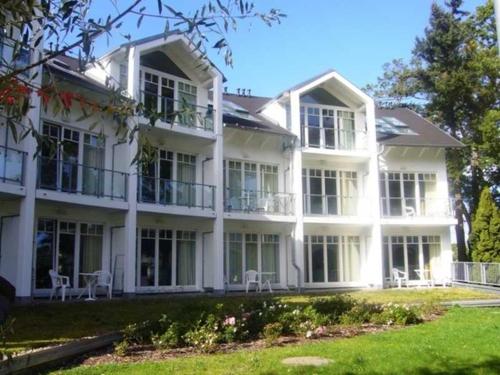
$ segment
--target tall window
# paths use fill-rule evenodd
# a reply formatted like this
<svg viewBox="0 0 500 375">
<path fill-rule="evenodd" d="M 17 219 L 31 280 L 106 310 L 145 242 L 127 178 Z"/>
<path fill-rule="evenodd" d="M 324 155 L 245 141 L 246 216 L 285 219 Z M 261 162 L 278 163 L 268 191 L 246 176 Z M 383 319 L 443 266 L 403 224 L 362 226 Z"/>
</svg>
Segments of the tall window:
<svg viewBox="0 0 500 375">
<path fill-rule="evenodd" d="M 103 235 L 103 225 L 82 223 L 80 226 L 80 268 L 79 266 L 80 272 L 87 273 L 91 273 L 102 269 L 102 257 Z M 79 285 L 84 285 L 83 280 L 81 280 Z"/>
<path fill-rule="evenodd" d="M 119 65 L 119 83 L 121 90 L 127 90 L 128 88 L 128 64 L 124 63 Z"/>
<path fill-rule="evenodd" d="M 195 284 L 196 278 L 196 233 L 191 231 L 177 231 L 177 262 L 176 267 L 177 285 L 184 286 L 191 286 Z"/>
<path fill-rule="evenodd" d="M 197 90 L 196 86 L 181 82 L 178 82 L 178 95 L 179 101 L 180 119 L 180 123 L 185 125 L 192 126 L 196 125 L 196 120 L 197 113 L 196 109 L 197 101 Z"/>
</svg>

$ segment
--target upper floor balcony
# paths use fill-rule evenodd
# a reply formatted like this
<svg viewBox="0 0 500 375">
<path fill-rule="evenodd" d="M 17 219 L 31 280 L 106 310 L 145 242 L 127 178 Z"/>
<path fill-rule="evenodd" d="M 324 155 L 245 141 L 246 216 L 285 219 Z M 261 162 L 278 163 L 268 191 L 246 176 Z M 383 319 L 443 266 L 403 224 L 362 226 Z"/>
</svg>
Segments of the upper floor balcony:
<svg viewBox="0 0 500 375">
<path fill-rule="evenodd" d="M 369 209 L 365 198 L 356 196 L 340 195 L 305 194 L 304 196 L 303 205 L 304 215 L 319 216 L 369 216 L 368 211 Z"/>
<path fill-rule="evenodd" d="M 453 217 L 454 215 L 453 209 L 454 205 L 454 200 L 451 198 L 428 198 L 430 197 L 420 198 L 385 197 L 380 200 L 382 215 L 384 217 L 406 218 L 423 217 Z"/>
<path fill-rule="evenodd" d="M 366 131 L 356 130 L 349 130 L 330 128 L 323 128 L 312 126 L 302 126 L 302 147 L 330 150 L 349 151 L 366 151 L 368 146 Z"/>
<path fill-rule="evenodd" d="M 267 215 L 294 215 L 294 195 L 289 193 L 284 193 L 268 191 L 263 191 L 240 189 L 236 189 L 226 188 L 225 195 L 224 208 L 225 212 L 233 212 L 246 214 Z"/>
<path fill-rule="evenodd" d="M 39 157 L 38 162 L 37 188 L 57 192 L 65 193 L 80 197 L 105 198 L 124 202 L 127 201 L 127 195 L 128 173 L 77 163 L 75 159 L 69 158 L 58 159 L 46 157 Z M 85 204 L 85 201 L 74 200 L 75 203 L 80 203 Z"/>
<path fill-rule="evenodd" d="M 24 165 L 26 157 L 26 153 L 15 149 L 3 146 L 0 146 L 0 182 L 18 185 L 21 186 L 24 184 Z"/>
<path fill-rule="evenodd" d="M 190 182 L 177 181 L 163 178 L 157 178 L 143 175 L 138 178 L 138 202 L 164 206 L 206 210 L 214 211 L 215 193 L 215 186 Z M 180 209 L 179 213 L 183 213 Z"/>
</svg>

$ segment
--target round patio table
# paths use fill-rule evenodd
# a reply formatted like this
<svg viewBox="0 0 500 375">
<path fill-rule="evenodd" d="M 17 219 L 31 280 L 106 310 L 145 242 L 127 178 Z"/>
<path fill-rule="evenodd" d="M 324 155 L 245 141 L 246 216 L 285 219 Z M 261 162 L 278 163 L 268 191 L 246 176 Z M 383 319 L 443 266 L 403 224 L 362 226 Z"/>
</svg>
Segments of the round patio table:
<svg viewBox="0 0 500 375">
<path fill-rule="evenodd" d="M 92 295 L 92 288 L 95 283 L 96 283 L 98 275 L 95 273 L 80 273 L 81 276 L 83 276 L 88 290 L 88 298 L 85 299 L 85 301 L 94 301 L 96 300 L 95 296 Z M 82 292 L 79 297 L 84 293 Z"/>
</svg>

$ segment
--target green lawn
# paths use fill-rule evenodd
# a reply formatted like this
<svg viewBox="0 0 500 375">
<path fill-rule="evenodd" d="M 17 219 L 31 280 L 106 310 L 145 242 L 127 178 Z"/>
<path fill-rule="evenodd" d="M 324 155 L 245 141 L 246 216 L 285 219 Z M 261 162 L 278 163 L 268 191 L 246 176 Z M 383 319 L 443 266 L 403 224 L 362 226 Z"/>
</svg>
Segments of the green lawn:
<svg viewBox="0 0 500 375">
<path fill-rule="evenodd" d="M 303 374 L 307 373 L 322 374 L 356 374 L 360 373 L 385 374 L 500 374 L 500 309 L 490 308 L 452 308 L 446 315 L 433 322 L 398 330 L 330 341 L 318 341 L 300 345 L 271 348 L 257 351 L 242 350 L 231 354 L 201 355 L 181 358 L 160 362 L 150 362 L 131 364 L 114 364 L 91 367 L 82 366 L 71 369 L 53 372 L 57 374 L 195 374 Z M 292 356 L 319 356 L 332 360 L 329 365 L 318 368 L 303 367 L 293 368 L 282 365 L 280 360 Z"/>
<path fill-rule="evenodd" d="M 13 307 L 13 316 L 16 320 L 14 324 L 14 335 L 7 340 L 7 348 L 13 351 L 18 351 L 65 342 L 77 338 L 92 336 L 121 329 L 130 323 L 159 318 L 162 313 L 166 313 L 173 319 L 183 320 L 197 318 L 202 311 L 212 310 L 217 303 L 223 303 L 227 309 L 235 308 L 244 300 L 255 297 L 239 296 L 217 297 L 197 296 L 191 297 L 172 296 L 159 298 L 115 299 L 110 301 L 102 299 L 92 303 L 80 302 L 74 303 L 64 303 L 59 302 L 20 306 Z M 463 288 L 427 289 L 412 289 L 368 291 L 350 292 L 356 298 L 383 303 L 387 302 L 412 303 L 431 301 L 437 302 L 442 301 L 487 298 L 499 298 L 500 294 L 490 294 L 475 290 Z M 281 295 L 272 296 L 286 303 L 306 304 L 313 298 L 328 295 L 323 294 Z M 268 293 L 263 296 L 269 297 Z"/>
</svg>

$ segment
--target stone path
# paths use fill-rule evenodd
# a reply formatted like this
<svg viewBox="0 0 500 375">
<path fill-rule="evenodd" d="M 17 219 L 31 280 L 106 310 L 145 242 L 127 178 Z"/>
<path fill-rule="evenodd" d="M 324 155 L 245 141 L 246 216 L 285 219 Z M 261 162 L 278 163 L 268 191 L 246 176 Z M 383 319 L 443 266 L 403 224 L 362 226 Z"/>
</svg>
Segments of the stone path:
<svg viewBox="0 0 500 375">
<path fill-rule="evenodd" d="M 291 357 L 283 359 L 282 362 L 284 365 L 297 366 L 313 366 L 317 367 L 329 364 L 332 361 L 328 359 L 315 356 L 306 356 L 302 357 Z"/>
</svg>

